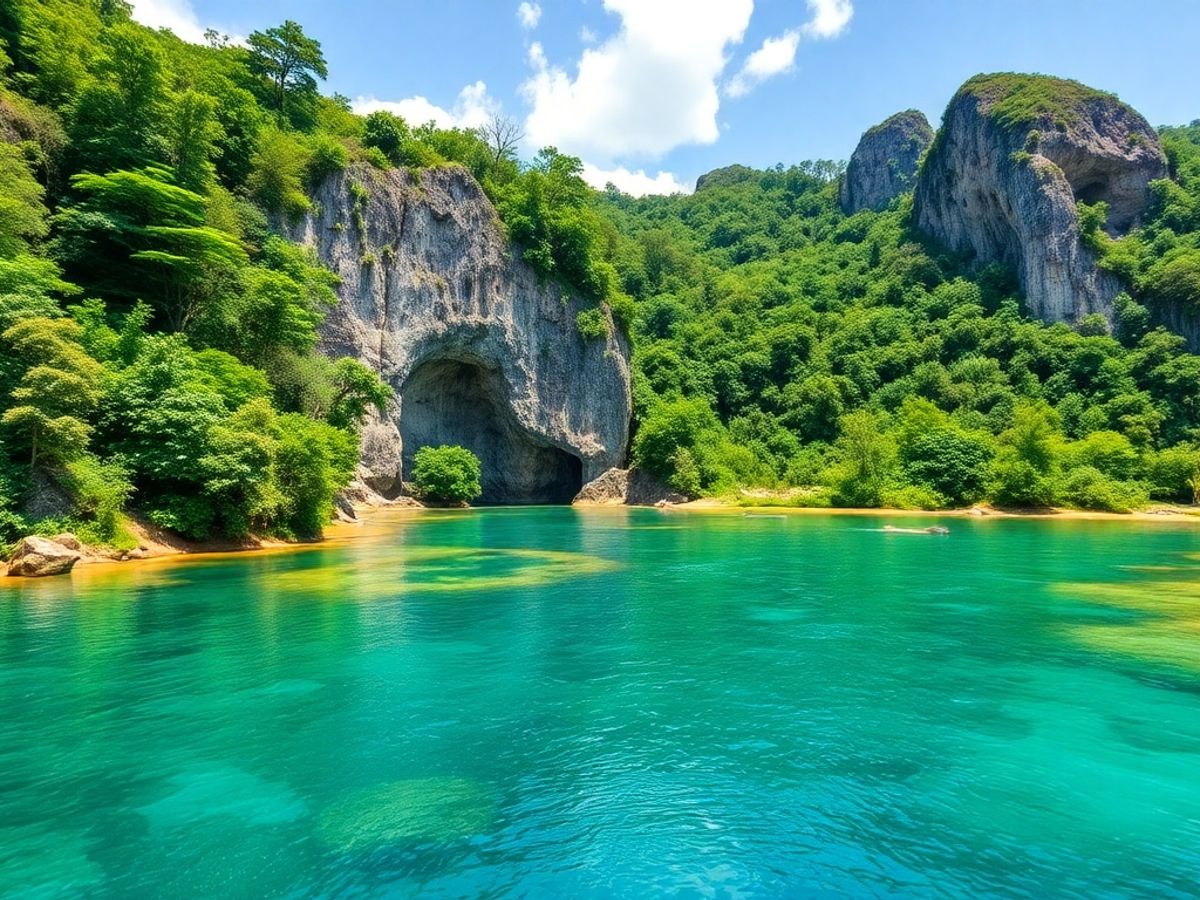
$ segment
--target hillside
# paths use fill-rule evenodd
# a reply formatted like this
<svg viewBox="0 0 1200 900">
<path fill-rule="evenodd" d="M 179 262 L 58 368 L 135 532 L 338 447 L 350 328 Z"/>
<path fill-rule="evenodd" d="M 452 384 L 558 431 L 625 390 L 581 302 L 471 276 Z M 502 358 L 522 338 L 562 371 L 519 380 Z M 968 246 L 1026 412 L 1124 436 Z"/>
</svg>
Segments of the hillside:
<svg viewBox="0 0 1200 900">
<path fill-rule="evenodd" d="M 826 160 L 759 171 L 735 164 L 702 177 L 695 195 L 638 199 L 586 187 L 580 160 L 548 148 L 525 163 L 505 122 L 479 132 L 408 123 L 386 112 L 355 116 L 345 98 L 319 93 L 328 68 L 319 43 L 293 22 L 252 34 L 244 47 L 213 34 L 203 47 L 133 23 L 125 4 L 108 0 L 14 0 L 0 12 L 0 544 L 30 532 L 78 531 L 88 543 L 127 546 L 126 513 L 192 538 L 317 535 L 358 470 L 360 452 L 395 464 L 377 484 L 402 492 L 412 453 L 400 440 L 473 442 L 493 470 L 520 465 L 526 473 L 484 472 L 496 498 L 567 497 L 581 477 L 624 457 L 627 431 L 632 462 L 686 495 L 730 494 L 750 488 L 793 490 L 807 504 L 933 507 L 979 502 L 1127 510 L 1154 500 L 1191 501 L 1200 482 L 1200 358 L 1188 352 L 1200 303 L 1200 125 L 1126 139 L 1118 155 L 1166 160 L 1140 183 L 1144 197 L 1127 210 L 1129 195 L 1073 185 L 1056 201 L 1084 275 L 1117 287 L 1100 313 L 1043 323 L 1014 259 L 946 241 L 913 210 L 913 195 L 936 196 L 936 158 L 949 144 L 946 124 L 914 172 L 929 135 L 920 114 L 905 113 L 899 141 L 858 154 L 871 207 L 847 216 L 839 202 L 844 166 Z M 1071 107 L 1129 110 L 1105 93 L 1037 76 L 990 76 L 967 83 L 946 113 L 971 98 L 991 127 L 1032 149 L 1007 153 L 988 190 L 1040 190 L 1054 179 L 1014 180 L 1013 167 L 1063 165 L 1077 130 L 1066 115 L 1061 133 L 1031 141 L 1031 128 Z M 423 418 L 402 419 L 402 395 L 417 365 L 404 342 L 422 320 L 435 336 L 432 363 L 458 366 L 412 383 Z M 444 242 L 496 228 L 477 264 Z M 872 180 L 871 160 L 889 165 L 892 144 L 905 148 L 904 164 Z M 420 234 L 405 234 L 405 203 L 422 204 Z M 489 421 L 469 435 L 464 421 L 486 408 Z M 466 211 L 431 207 L 442 191 Z M 632 424 L 625 358 L 632 342 Z"/>
</svg>

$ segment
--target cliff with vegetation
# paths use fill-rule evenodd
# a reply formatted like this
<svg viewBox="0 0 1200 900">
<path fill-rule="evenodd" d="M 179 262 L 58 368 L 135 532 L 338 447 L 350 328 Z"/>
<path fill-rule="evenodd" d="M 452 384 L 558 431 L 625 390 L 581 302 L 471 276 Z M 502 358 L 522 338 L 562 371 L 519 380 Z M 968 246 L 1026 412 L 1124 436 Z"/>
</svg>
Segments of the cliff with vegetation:
<svg viewBox="0 0 1200 900">
<path fill-rule="evenodd" d="M 543 278 L 508 244 L 497 212 L 471 174 L 460 166 L 382 171 L 363 163 L 327 177 L 313 192 L 314 208 L 290 231 L 294 239 L 313 248 L 339 281 L 339 300 L 323 323 L 321 347 L 332 356 L 352 356 L 370 366 L 393 390 L 395 400 L 364 431 L 362 475 L 371 487 L 387 495 L 400 491 L 420 446 L 451 444 L 467 447 L 482 461 L 484 502 L 569 502 L 585 482 L 624 462 L 631 414 L 627 340 L 610 313 L 565 284 Z M 579 325 L 596 316 L 595 330 Z"/>
<path fill-rule="evenodd" d="M 785 491 L 809 504 L 941 506 L 978 502 L 1130 509 L 1152 500 L 1191 501 L 1200 485 L 1200 358 L 1187 351 L 1200 340 L 1200 125 L 1154 130 L 1117 99 L 1072 82 L 1033 76 L 979 76 L 957 93 L 909 193 L 911 159 L 928 135 L 915 116 L 868 131 L 851 172 L 829 160 L 761 170 L 732 165 L 701 178 L 695 195 L 635 198 L 586 186 L 581 161 L 552 149 L 518 160 L 515 127 L 500 120 L 479 131 L 410 123 L 383 111 L 363 117 L 317 89 L 328 70 L 319 43 L 293 21 L 250 35 L 244 47 L 214 36 L 202 47 L 132 23 L 125 4 L 85 0 L 15 0 L 0 6 L 0 544 L 34 532 L 133 549 L 127 514 L 194 539 L 318 535 L 356 471 L 386 494 L 404 490 L 418 448 L 453 442 L 476 450 L 485 500 L 568 500 L 580 483 L 632 457 L 641 475 L 611 474 L 586 497 L 631 498 L 649 483 L 689 496 Z"/>
<path fill-rule="evenodd" d="M 899 196 L 912 190 L 922 156 L 934 139 L 934 132 L 924 114 L 915 110 L 908 110 L 892 116 L 864 133 L 852 155 L 841 183 L 839 198 L 842 210 L 849 216 L 864 209 L 880 211 Z"/>
<path fill-rule="evenodd" d="M 1099 267 L 1096 252 L 1083 241 L 1082 217 L 1097 215 L 1099 228 L 1110 237 L 1122 237 L 1143 219 L 1150 201 L 1150 183 L 1167 175 L 1166 160 L 1156 134 L 1143 117 L 1111 95 L 1071 82 L 1044 76 L 1002 74 L 973 77 L 952 98 L 936 140 L 922 168 L 913 200 L 916 225 L 946 247 L 969 255 L 974 264 L 1001 263 L 1014 269 L 1031 312 L 1045 320 L 1074 322 L 1092 313 L 1115 318 L 1114 300 L 1123 287 L 1117 277 Z M 1092 208 L 1081 217 L 1080 203 Z"/>
</svg>

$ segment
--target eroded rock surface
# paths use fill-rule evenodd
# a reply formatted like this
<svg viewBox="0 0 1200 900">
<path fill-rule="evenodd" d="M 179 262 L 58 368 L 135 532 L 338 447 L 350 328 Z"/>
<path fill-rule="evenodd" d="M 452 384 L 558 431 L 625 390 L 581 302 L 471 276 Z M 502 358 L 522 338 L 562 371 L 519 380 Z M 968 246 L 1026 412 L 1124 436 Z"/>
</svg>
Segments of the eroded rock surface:
<svg viewBox="0 0 1200 900">
<path fill-rule="evenodd" d="M 615 468 L 602 473 L 599 477 L 585 485 L 574 499 L 575 504 L 608 506 L 615 505 L 650 506 L 661 502 L 676 503 L 686 502 L 689 498 L 672 490 L 650 474 L 639 469 L 621 469 Z"/>
<path fill-rule="evenodd" d="M 1046 321 L 1074 321 L 1092 312 L 1113 318 L 1112 300 L 1122 288 L 1116 277 L 1097 268 L 1095 255 L 1081 243 L 1077 201 L 1110 205 L 1105 228 L 1112 237 L 1122 235 L 1137 223 L 1147 206 L 1149 181 L 1167 176 L 1166 161 L 1155 132 L 1143 117 L 1116 98 L 1074 82 L 1040 76 L 1002 74 L 973 77 L 953 98 L 919 175 L 913 200 L 918 227 L 955 251 L 971 253 L 978 264 L 998 262 L 1014 266 L 1031 311 Z"/>
<path fill-rule="evenodd" d="M 82 555 L 73 536 L 67 535 L 76 546 L 66 546 L 57 539 L 35 536 L 23 538 L 12 551 L 8 567 L 8 576 L 43 577 L 65 574 L 71 571 Z"/>
<path fill-rule="evenodd" d="M 453 443 L 468 447 L 482 459 L 484 502 L 569 502 L 582 485 L 625 459 L 631 412 L 628 343 L 610 319 L 607 339 L 585 341 L 576 327 L 576 314 L 591 305 L 557 283 L 543 282 L 507 243 L 495 210 L 472 177 L 462 168 L 381 171 L 359 165 L 329 178 L 314 195 L 315 212 L 293 229 L 293 237 L 315 247 L 320 258 L 340 276 L 339 303 L 323 325 L 322 346 L 331 355 L 353 355 L 377 370 L 398 395 L 387 415 L 366 425 L 360 472 L 366 484 L 388 497 L 399 492 L 416 450 L 427 444 Z"/>
<path fill-rule="evenodd" d="M 882 210 L 901 194 L 912 190 L 921 156 L 934 139 L 934 132 L 924 114 L 915 110 L 908 110 L 892 116 L 864 133 L 851 158 L 840 188 L 840 203 L 847 216 L 865 209 Z"/>
</svg>

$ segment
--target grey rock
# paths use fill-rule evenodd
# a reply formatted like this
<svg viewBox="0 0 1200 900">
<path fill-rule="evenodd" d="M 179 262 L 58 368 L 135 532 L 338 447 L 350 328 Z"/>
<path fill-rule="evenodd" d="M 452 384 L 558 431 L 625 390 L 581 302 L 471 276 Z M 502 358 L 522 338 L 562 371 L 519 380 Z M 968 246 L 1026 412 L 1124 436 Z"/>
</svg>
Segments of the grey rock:
<svg viewBox="0 0 1200 900">
<path fill-rule="evenodd" d="M 81 557 L 81 553 L 54 540 L 39 536 L 30 536 L 20 540 L 11 553 L 8 568 L 8 576 L 37 577 L 44 577 L 69 573 Z"/>
<path fill-rule="evenodd" d="M 82 544 L 74 534 L 68 532 L 57 535 L 52 540 L 56 543 L 71 550 L 80 551 L 84 550 Z"/>
<path fill-rule="evenodd" d="M 1114 97 L 1072 82 L 1040 76 L 997 75 L 972 78 L 953 98 L 919 175 L 913 201 L 916 225 L 952 250 L 971 254 L 976 265 L 998 262 L 1014 267 L 1031 312 L 1047 322 L 1073 321 L 1096 312 L 1113 321 L 1113 300 L 1122 288 L 1116 277 L 1097 268 L 1095 254 L 1081 242 L 1076 201 L 1109 203 L 1106 232 L 1119 237 L 1137 224 L 1149 200 L 1148 182 L 1167 176 L 1166 161 L 1155 132 L 1143 117 Z"/>
<path fill-rule="evenodd" d="M 661 502 L 676 503 L 686 502 L 689 498 L 672 490 L 645 471 L 638 469 L 624 469 L 614 468 L 603 473 L 597 478 L 585 485 L 572 502 L 581 505 L 616 505 L 651 506 Z"/>
<path fill-rule="evenodd" d="M 916 110 L 908 110 L 892 116 L 864 133 L 853 153 L 841 184 L 839 198 L 842 209 L 848 215 L 867 209 L 883 210 L 899 195 L 912 190 L 921 157 L 934 139 L 934 132 L 924 114 Z"/>
<path fill-rule="evenodd" d="M 607 313 L 609 337 L 585 342 L 576 326 L 576 314 L 592 305 L 560 284 L 542 280 L 509 244 L 494 208 L 469 173 L 460 167 L 381 171 L 357 165 L 328 178 L 314 193 L 314 211 L 290 229 L 292 237 L 314 247 L 319 257 L 340 276 L 339 302 L 323 324 L 321 346 L 328 355 L 353 355 L 377 371 L 397 392 L 388 414 L 369 420 L 364 429 L 359 477 L 368 487 L 389 498 L 401 492 L 416 450 L 425 445 L 458 444 L 475 451 L 483 463 L 483 502 L 568 502 L 585 482 L 623 461 L 628 441 L 631 410 L 628 342 Z"/>
</svg>

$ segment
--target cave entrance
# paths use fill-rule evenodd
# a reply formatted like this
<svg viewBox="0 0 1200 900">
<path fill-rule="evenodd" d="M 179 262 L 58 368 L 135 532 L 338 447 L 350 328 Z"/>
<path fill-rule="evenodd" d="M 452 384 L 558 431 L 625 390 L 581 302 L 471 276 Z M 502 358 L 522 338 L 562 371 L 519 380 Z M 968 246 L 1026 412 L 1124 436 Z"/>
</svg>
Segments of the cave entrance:
<svg viewBox="0 0 1200 900">
<path fill-rule="evenodd" d="M 442 358 L 423 363 L 412 372 L 400 391 L 402 406 L 399 428 L 403 444 L 403 465 L 406 478 L 411 474 L 415 452 L 423 446 L 456 445 L 468 448 L 478 456 L 482 465 L 482 503 L 497 505 L 570 503 L 582 486 L 582 462 L 578 457 L 536 439 L 520 426 L 506 399 L 507 393 L 501 374 L 473 361 Z"/>
</svg>

